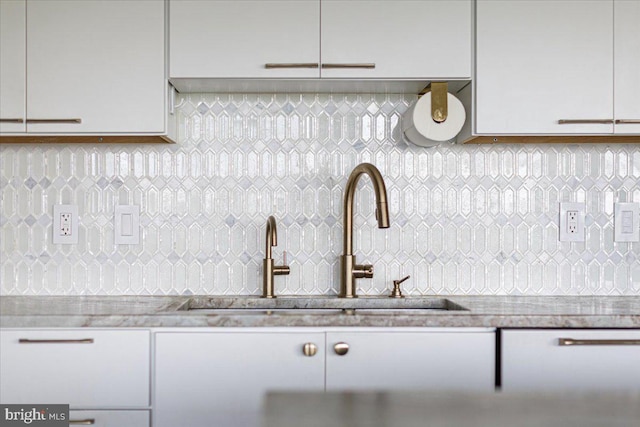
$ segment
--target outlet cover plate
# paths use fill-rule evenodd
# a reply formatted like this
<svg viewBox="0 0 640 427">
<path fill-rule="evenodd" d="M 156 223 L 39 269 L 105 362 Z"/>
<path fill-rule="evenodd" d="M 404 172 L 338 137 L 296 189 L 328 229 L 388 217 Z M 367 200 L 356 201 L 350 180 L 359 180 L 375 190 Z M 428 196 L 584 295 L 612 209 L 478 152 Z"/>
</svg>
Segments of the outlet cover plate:
<svg viewBox="0 0 640 427">
<path fill-rule="evenodd" d="M 79 222 L 78 209 L 78 205 L 53 205 L 53 224 L 52 228 L 53 240 L 53 244 L 78 244 L 78 226 Z M 65 227 L 65 231 L 63 231 L 63 215 L 70 219 L 70 225 Z"/>
<path fill-rule="evenodd" d="M 559 215 L 559 241 L 564 242 L 585 242 L 585 221 L 586 205 L 583 203 L 561 202 L 560 204 Z M 575 215 L 571 215 L 573 212 Z"/>
<path fill-rule="evenodd" d="M 640 203 L 615 203 L 614 208 L 614 238 L 615 242 L 640 242 Z"/>
</svg>

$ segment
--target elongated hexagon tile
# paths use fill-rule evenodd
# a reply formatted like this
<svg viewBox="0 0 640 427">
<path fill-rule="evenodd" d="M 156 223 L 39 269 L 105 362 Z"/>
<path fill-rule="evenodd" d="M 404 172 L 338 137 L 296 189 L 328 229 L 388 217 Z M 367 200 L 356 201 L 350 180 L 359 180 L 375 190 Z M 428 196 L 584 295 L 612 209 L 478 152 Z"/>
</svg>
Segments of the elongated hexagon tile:
<svg viewBox="0 0 640 427">
<path fill-rule="evenodd" d="M 278 220 L 279 244 L 274 253 L 279 257 L 286 248 L 293 273 L 278 283 L 283 294 L 335 294 L 338 289 L 338 258 L 342 250 L 343 193 L 348 173 L 364 160 L 376 164 L 386 179 L 392 227 L 378 231 L 375 222 L 375 195 L 367 178 L 361 180 L 356 193 L 354 247 L 357 257 L 376 265 L 376 277 L 359 285 L 364 295 L 385 293 L 399 274 L 413 274 L 415 282 L 407 287 L 412 295 L 454 294 L 637 295 L 640 291 L 638 245 L 613 243 L 612 213 L 615 201 L 640 201 L 640 155 L 636 146 L 468 146 L 445 144 L 427 150 L 405 142 L 399 130 L 403 114 L 415 100 L 414 95 L 268 94 L 188 94 L 177 98 L 180 142 L 165 146 L 29 146 L 0 146 L 0 213 L 2 294 L 253 294 L 260 294 L 265 218 L 272 213 Z M 558 202 L 567 200 L 587 202 L 587 242 L 576 244 L 558 243 L 557 216 Z M 51 244 L 51 206 L 56 203 L 80 204 L 82 243 L 76 246 Z M 138 246 L 116 247 L 113 240 L 113 209 L 116 204 L 135 204 L 141 207 L 142 241 Z M 73 272 L 66 283 L 63 271 Z"/>
</svg>

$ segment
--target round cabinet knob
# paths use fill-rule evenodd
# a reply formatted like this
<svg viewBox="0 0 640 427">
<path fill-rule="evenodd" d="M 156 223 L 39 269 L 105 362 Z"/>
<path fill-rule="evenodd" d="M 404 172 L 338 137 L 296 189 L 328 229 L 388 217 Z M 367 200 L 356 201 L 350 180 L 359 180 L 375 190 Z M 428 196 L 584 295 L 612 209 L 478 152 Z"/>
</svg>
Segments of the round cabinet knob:
<svg viewBox="0 0 640 427">
<path fill-rule="evenodd" d="M 347 354 L 349 350 L 349 345 L 344 342 L 340 342 L 334 345 L 334 349 L 335 353 L 341 356 L 345 355 Z"/>
<path fill-rule="evenodd" d="M 305 343 L 303 346 L 303 352 L 305 356 L 310 357 L 314 356 L 317 352 L 317 346 L 313 343 Z"/>
</svg>

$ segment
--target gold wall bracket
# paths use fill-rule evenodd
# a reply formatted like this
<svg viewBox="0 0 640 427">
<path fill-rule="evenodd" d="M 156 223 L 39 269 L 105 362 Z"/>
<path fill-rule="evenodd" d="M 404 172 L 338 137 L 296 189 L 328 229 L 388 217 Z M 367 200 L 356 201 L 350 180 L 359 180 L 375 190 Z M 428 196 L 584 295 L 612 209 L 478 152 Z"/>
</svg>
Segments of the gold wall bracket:
<svg viewBox="0 0 640 427">
<path fill-rule="evenodd" d="M 441 123 L 447 120 L 448 114 L 448 82 L 431 82 L 419 95 L 423 95 L 430 94 L 431 98 L 431 118 L 437 123 Z"/>
</svg>

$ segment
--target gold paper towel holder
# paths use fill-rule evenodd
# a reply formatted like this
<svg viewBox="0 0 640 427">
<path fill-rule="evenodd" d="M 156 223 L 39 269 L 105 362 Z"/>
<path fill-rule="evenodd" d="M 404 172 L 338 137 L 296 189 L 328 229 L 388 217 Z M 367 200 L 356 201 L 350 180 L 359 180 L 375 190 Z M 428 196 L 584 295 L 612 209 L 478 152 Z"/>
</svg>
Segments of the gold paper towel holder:
<svg viewBox="0 0 640 427">
<path fill-rule="evenodd" d="M 447 120 L 448 114 L 448 82 L 432 82 L 428 85 L 427 85 L 419 95 L 420 97 L 430 92 L 431 100 L 431 116 L 433 121 L 437 123 L 442 123 Z"/>
</svg>

